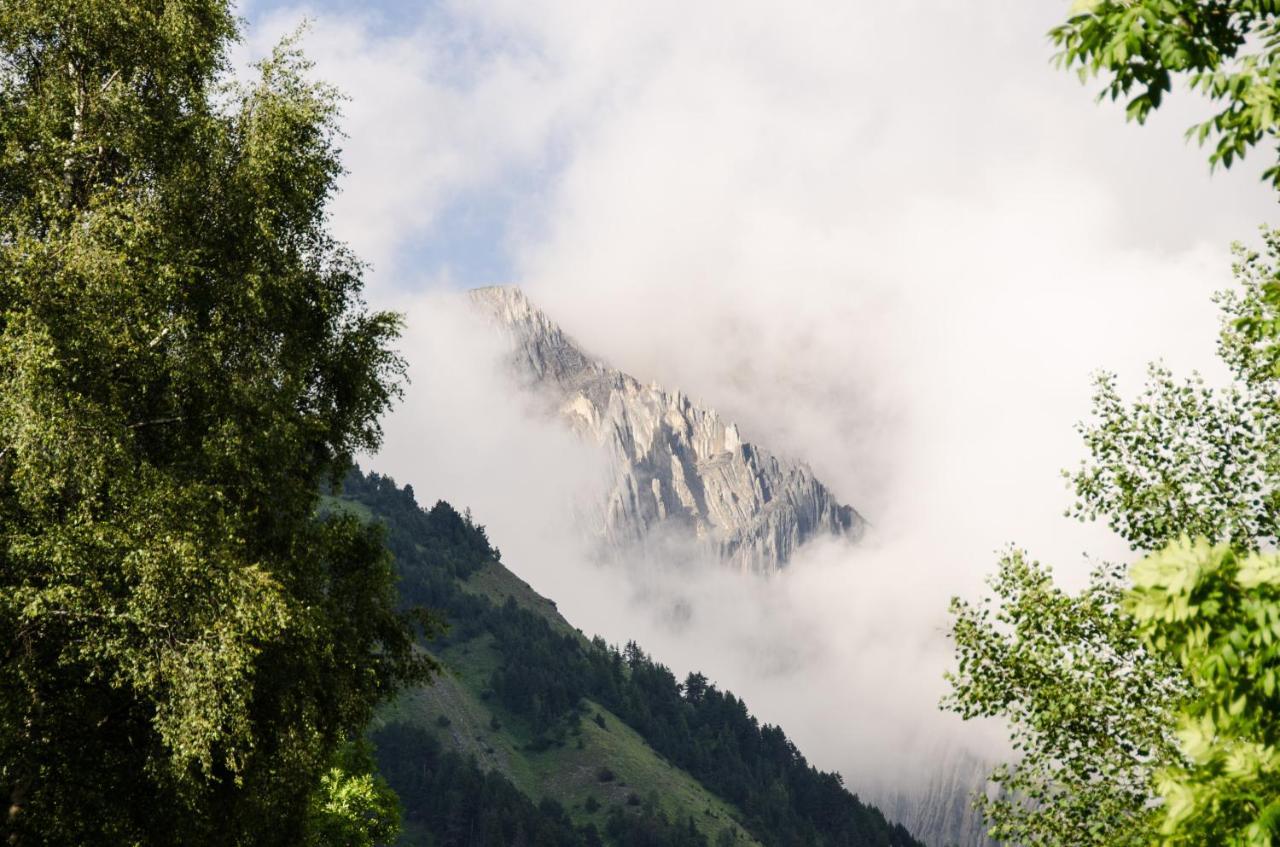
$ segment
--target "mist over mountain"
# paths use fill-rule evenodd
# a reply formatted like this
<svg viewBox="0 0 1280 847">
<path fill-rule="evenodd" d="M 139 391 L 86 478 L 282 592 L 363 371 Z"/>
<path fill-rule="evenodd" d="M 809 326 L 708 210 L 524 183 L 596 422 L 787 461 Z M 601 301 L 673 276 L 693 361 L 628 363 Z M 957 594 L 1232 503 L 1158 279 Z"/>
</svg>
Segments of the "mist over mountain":
<svg viewBox="0 0 1280 847">
<path fill-rule="evenodd" d="M 596 591 L 639 591 L 640 605 L 657 611 L 659 631 L 681 643 L 712 628 L 724 638 L 731 613 L 739 625 L 754 620 L 762 627 L 768 691 L 775 697 L 799 684 L 822 665 L 812 651 L 825 649 L 824 640 L 769 619 L 780 612 L 767 606 L 774 591 L 785 594 L 784 584 L 757 579 L 794 568 L 812 568 L 819 583 L 834 570 L 864 582 L 867 601 L 894 608 L 894 593 L 878 582 L 889 564 L 879 541 L 866 538 L 872 527 L 853 507 L 841 504 L 804 461 L 776 456 L 766 447 L 746 441 L 737 426 L 679 391 L 645 383 L 589 354 L 516 286 L 494 286 L 468 291 L 470 306 L 500 338 L 499 377 L 533 405 L 508 410 L 536 441 L 538 419 L 554 421 L 588 447 L 604 474 L 604 484 L 582 486 L 588 502 L 575 501 L 574 521 L 612 581 Z M 970 793 L 986 790 L 986 758 L 931 724 L 899 728 L 903 715 L 880 727 L 888 743 L 860 745 L 857 755 L 896 761 L 877 776 L 862 765 L 854 773 L 855 789 L 883 807 L 926 844 L 973 847 L 989 844 L 980 817 L 970 809 Z M 858 737 L 872 734 L 883 719 L 856 707 L 841 731 Z M 896 674 L 911 671 L 890 665 L 860 681 L 887 694 L 903 684 Z M 895 637 L 905 639 L 900 652 L 913 651 L 907 619 L 900 617 Z M 804 618 L 819 611 L 812 604 L 782 613 Z M 856 639 L 870 657 L 883 648 L 863 637 Z M 818 699 L 834 696 L 823 686 L 809 689 Z"/>
<path fill-rule="evenodd" d="M 743 439 L 736 425 L 722 419 L 715 410 L 694 403 L 684 393 L 646 384 L 588 355 L 515 286 L 477 288 L 469 293 L 472 302 L 497 323 L 512 344 L 510 359 L 515 376 L 527 389 L 539 393 L 582 438 L 607 449 L 613 481 L 589 522 L 615 551 L 661 539 L 668 544 L 682 536 L 693 540 L 698 548 L 744 571 L 771 572 L 785 565 L 799 547 L 817 535 L 857 538 L 864 533 L 866 521 L 853 507 L 841 504 L 806 464 L 780 457 Z"/>
<path fill-rule="evenodd" d="M 910 786 L 942 736 L 985 750 L 971 726 L 936 711 L 951 653 L 945 638 L 949 597 L 975 595 L 999 548 L 1022 543 L 1078 583 L 1088 571 L 1080 552 L 1124 552 L 1103 528 L 1062 522 L 1066 496 L 1056 471 L 1078 461 L 1079 441 L 1071 426 L 1089 407 L 1088 371 L 1101 365 L 1136 374 L 1153 350 L 1171 353 L 1176 368 L 1212 359 L 1206 297 L 1226 279 L 1225 243 L 1248 232 L 1274 200 L 1238 167 L 1209 181 L 1201 156 L 1173 134 L 1140 134 L 1081 99 L 1078 85 L 1050 67 L 1043 35 L 1062 9 L 1023 3 L 977 10 L 966 4 L 796 5 L 728 14 L 722 6 L 483 4 L 436 4 L 380 30 L 363 8 L 321 18 L 310 37 L 323 71 L 352 90 L 350 187 L 337 214 L 343 234 L 376 268 L 374 296 L 407 314 L 411 384 L 375 464 L 423 493 L 476 508 L 526 580 L 582 626 L 620 643 L 633 636 L 679 672 L 707 667 L 790 733 L 816 762 L 885 797 Z M 572 497 L 586 487 L 603 504 L 617 479 L 607 472 L 596 491 L 599 452 L 496 377 L 488 338 L 440 304 L 460 287 L 515 280 L 575 338 L 626 371 L 705 399 L 754 443 L 812 464 L 816 477 L 874 524 L 856 544 L 825 533 L 802 544 L 768 581 L 743 577 L 731 567 L 686 568 L 639 550 L 637 562 L 604 564 L 565 527 Z M 898 85 L 871 86 L 898 47 L 883 32 L 910 32 L 920 45 Z M 1181 127 L 1196 118 L 1194 104 L 1175 98 L 1161 118 Z M 922 113 L 951 128 L 947 144 L 920 128 Z M 273 36 L 296 26 L 296 16 L 278 15 Z"/>
<path fill-rule="evenodd" d="M 380 766 L 403 801 L 408 825 L 400 847 L 434 847 L 439 844 L 652 847 L 923 847 L 908 831 L 863 799 L 837 775 L 814 768 L 781 727 L 756 719 L 743 700 L 698 671 L 680 679 L 633 640 L 621 647 L 588 637 L 559 613 L 556 602 L 535 592 L 504 565 L 485 528 L 441 500 L 429 511 L 419 507 L 413 490 L 378 474 L 353 473 L 323 508 L 379 523 L 396 559 L 404 600 L 438 610 L 452 623 L 449 631 L 423 645 L 450 670 L 426 685 L 407 692 L 381 714 L 374 735 Z"/>
<path fill-rule="evenodd" d="M 129 3 L 7 2 L 0 23 L 0 646 L 0 847 L 133 844 L 139 847 L 1057 847 L 1280 843 L 1280 368 L 1280 228 L 1270 225 L 1280 187 L 1280 119 L 1280 5 L 1231 0 L 1076 0 L 1072 3 L 646 3 L 270 0 Z"/>
</svg>

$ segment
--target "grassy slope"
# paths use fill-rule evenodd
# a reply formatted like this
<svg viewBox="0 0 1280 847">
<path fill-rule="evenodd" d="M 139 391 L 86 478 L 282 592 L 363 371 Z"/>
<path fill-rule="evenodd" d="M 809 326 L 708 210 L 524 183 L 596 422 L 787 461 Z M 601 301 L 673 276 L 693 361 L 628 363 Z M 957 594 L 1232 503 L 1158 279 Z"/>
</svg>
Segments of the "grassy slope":
<svg viewBox="0 0 1280 847">
<path fill-rule="evenodd" d="M 475 572 L 461 586 L 465 591 L 486 597 L 500 607 L 509 598 L 514 598 L 518 605 L 545 618 L 556 631 L 582 636 L 580 631 L 570 625 L 560 614 L 554 602 L 538 594 L 526 583 L 500 563 L 490 562 Z"/>
<path fill-rule="evenodd" d="M 521 721 L 481 694 L 501 658 L 490 642 L 482 637 L 441 651 L 438 656 L 451 671 L 431 686 L 407 692 L 385 710 L 380 720 L 409 722 L 428 727 L 465 753 L 473 755 L 482 767 L 498 770 L 535 801 L 550 797 L 561 803 L 577 823 L 595 822 L 601 829 L 610 806 L 626 808 L 631 794 L 643 799 L 653 797 L 671 819 L 684 820 L 691 817 L 712 843 L 726 827 L 737 835 L 737 844 L 760 846 L 738 823 L 735 809 L 715 796 L 684 771 L 670 764 L 609 711 L 591 702 L 587 714 L 603 716 L 604 729 L 591 719 L 583 720 L 579 736 L 570 735 L 564 746 L 537 752 L 525 749 L 530 737 Z M 510 595 L 522 606 L 544 616 L 558 631 L 580 634 L 556 611 L 555 604 L 543 598 L 501 564 L 491 563 L 475 573 L 462 587 L 502 605 Z M 605 767 L 614 773 L 614 780 L 602 782 L 598 776 Z M 587 800 L 594 797 L 600 808 L 593 813 L 587 811 Z"/>
</svg>

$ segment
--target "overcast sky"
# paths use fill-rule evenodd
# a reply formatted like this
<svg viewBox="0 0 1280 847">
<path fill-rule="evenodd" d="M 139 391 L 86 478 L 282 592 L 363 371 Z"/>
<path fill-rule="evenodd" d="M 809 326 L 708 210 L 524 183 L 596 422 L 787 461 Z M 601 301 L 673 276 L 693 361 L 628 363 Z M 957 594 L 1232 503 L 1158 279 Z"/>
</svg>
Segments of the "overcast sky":
<svg viewBox="0 0 1280 847">
<path fill-rule="evenodd" d="M 607 155 L 625 156 L 615 182 L 648 175 L 652 197 L 690 196 L 700 209 L 770 189 L 792 189 L 769 204 L 780 220 L 800 227 L 817 219 L 827 234 L 932 196 L 967 206 L 1009 205 L 1039 216 L 1046 231 L 1065 222 L 1053 205 L 1088 214 L 1057 234 L 1074 245 L 1086 234 L 1133 247 L 1179 252 L 1199 238 L 1214 244 L 1249 235 L 1272 205 L 1250 167 L 1210 180 L 1200 151 L 1181 140 L 1181 130 L 1204 110 L 1178 100 L 1146 130 L 1124 125 L 1116 108 L 1097 108 L 1073 76 L 1054 71 L 1045 31 L 1063 15 L 1065 1 L 909 0 L 892 4 L 821 2 L 766 3 L 442 2 L 297 3 L 250 0 L 239 7 L 248 24 L 247 52 L 257 54 L 306 18 L 313 22 L 305 43 L 322 76 L 348 92 L 346 160 L 351 174 L 337 209 L 337 227 L 375 266 L 374 287 L 418 287 L 448 272 L 459 286 L 519 278 L 527 252 L 545 241 L 567 196 Z"/>
<path fill-rule="evenodd" d="M 387 423 L 388 444 L 374 466 L 415 485 L 421 500 L 445 497 L 476 509 L 517 571 L 555 598 L 575 623 L 618 639 L 639 628 L 673 665 L 706 661 L 803 742 L 817 745 L 866 675 L 902 665 L 889 652 L 873 667 L 858 664 L 868 638 L 932 639 L 942 628 L 949 593 L 975 591 L 1000 546 L 1016 541 L 1078 579 L 1083 553 L 1118 554 L 1107 533 L 1062 519 L 1069 498 L 1058 472 L 1081 457 L 1073 424 L 1088 415 L 1089 373 L 1106 366 L 1136 387 L 1146 360 L 1162 357 L 1177 369 L 1211 367 L 1216 317 L 1208 297 L 1230 282 L 1228 246 L 1276 219 L 1273 195 L 1257 180 L 1269 151 L 1259 151 L 1242 167 L 1210 176 L 1203 152 L 1181 138 L 1207 106 L 1181 91 L 1144 128 L 1124 123 L 1121 107 L 1094 103 L 1094 89 L 1053 68 L 1046 31 L 1066 14 L 1066 0 L 822 0 L 626 3 L 549 0 L 298 5 L 254 0 L 240 6 L 248 24 L 241 63 L 310 17 L 304 44 L 320 75 L 346 91 L 346 180 L 334 206 L 334 229 L 371 263 L 369 300 L 407 311 L 413 387 Z M 769 590 L 794 602 L 815 640 L 843 644 L 831 660 L 852 669 L 815 706 L 786 701 L 730 659 L 730 644 L 757 622 L 707 617 L 733 634 L 720 648 L 672 637 L 600 600 L 609 583 L 569 568 L 533 538 L 551 519 L 542 509 L 585 474 L 572 447 L 526 421 L 495 385 L 464 368 L 487 348 L 452 319 L 443 291 L 516 282 L 586 346 L 635 376 L 685 390 L 740 423 L 744 437 L 805 461 L 878 527 L 882 545 L 859 560 L 831 556 Z M 931 709 L 938 677 L 931 664 L 910 695 Z M 857 750 L 829 744 L 814 758 L 841 767 Z M 877 620 L 860 634 L 845 630 L 856 609 Z M 795 634 L 792 619 L 768 635 Z"/>
</svg>

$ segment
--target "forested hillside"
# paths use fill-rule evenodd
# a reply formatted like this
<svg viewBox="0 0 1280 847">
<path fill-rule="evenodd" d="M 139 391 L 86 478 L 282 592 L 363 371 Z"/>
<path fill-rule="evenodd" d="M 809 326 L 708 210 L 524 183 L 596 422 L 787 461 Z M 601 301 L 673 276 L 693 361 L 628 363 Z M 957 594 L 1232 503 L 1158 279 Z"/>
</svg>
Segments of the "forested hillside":
<svg viewBox="0 0 1280 847">
<path fill-rule="evenodd" d="M 839 776 L 813 769 L 780 728 L 758 723 L 741 700 L 695 672 L 682 682 L 632 642 L 620 650 L 576 631 L 544 600 L 504 569 L 483 528 L 442 501 L 429 510 L 420 509 L 410 488 L 399 488 L 387 476 L 354 474 L 331 504 L 382 523 L 400 575 L 402 602 L 439 611 L 451 626 L 429 648 L 454 672 L 430 689 L 411 692 L 385 714 L 373 737 L 381 770 L 402 798 L 410 844 L 546 843 L 551 844 L 711 844 L 755 842 L 766 845 L 874 845 L 909 847 L 918 842 L 843 787 Z"/>
</svg>

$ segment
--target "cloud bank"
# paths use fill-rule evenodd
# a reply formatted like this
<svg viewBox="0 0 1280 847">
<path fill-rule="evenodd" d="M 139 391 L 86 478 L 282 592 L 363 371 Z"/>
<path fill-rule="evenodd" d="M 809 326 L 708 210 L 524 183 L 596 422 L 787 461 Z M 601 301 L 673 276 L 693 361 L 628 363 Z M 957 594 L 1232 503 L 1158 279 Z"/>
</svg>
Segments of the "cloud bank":
<svg viewBox="0 0 1280 847">
<path fill-rule="evenodd" d="M 304 43 L 320 75 L 347 90 L 347 178 L 334 210 L 336 231 L 372 262 L 371 299 L 407 311 L 413 384 L 373 465 L 429 497 L 471 506 L 512 566 L 586 631 L 640 642 L 679 672 L 698 666 L 745 697 L 763 719 L 782 723 L 812 760 L 856 780 L 917 763 L 906 751 L 922 726 L 937 727 L 947 597 L 977 592 L 1002 545 L 1016 541 L 1078 581 L 1084 552 L 1120 556 L 1123 548 L 1103 530 L 1062 519 L 1069 497 L 1057 472 L 1081 457 L 1072 423 L 1088 414 L 1089 372 L 1107 366 L 1136 381 L 1147 358 L 1211 370 L 1216 318 L 1208 296 L 1229 282 L 1227 246 L 1273 215 L 1273 201 L 1251 166 L 1209 177 L 1202 152 L 1181 142 L 1181 131 L 1205 110 L 1181 95 L 1139 130 L 1051 65 L 1045 31 L 1065 14 L 1067 4 L 1000 1 L 613 3 L 481 1 L 432 4 L 411 25 L 387 31 L 374 16 L 259 3 L 244 9 L 252 24 L 245 59 L 310 12 L 315 22 Z M 686 391 L 739 423 L 746 438 L 811 463 L 820 477 L 875 524 L 874 538 L 856 549 L 819 545 L 763 586 L 702 570 L 665 574 L 660 562 L 621 570 L 598 567 L 573 539 L 566 504 L 599 474 L 591 453 L 530 411 L 497 374 L 494 343 L 448 305 L 451 288 L 514 281 L 587 347 L 633 375 Z M 474 251 L 501 253 L 504 279 L 475 278 Z"/>
</svg>

